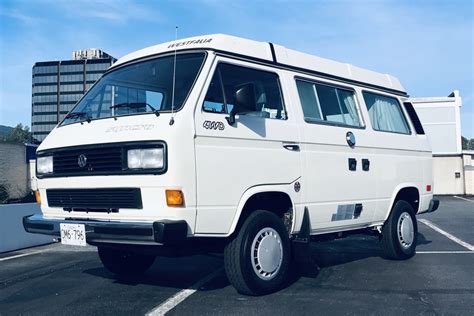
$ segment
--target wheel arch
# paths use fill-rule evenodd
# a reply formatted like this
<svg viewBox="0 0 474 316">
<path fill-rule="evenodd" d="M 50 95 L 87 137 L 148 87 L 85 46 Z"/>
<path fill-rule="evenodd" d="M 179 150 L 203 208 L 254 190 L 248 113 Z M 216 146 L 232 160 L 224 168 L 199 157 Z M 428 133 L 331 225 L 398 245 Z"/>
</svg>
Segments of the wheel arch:
<svg viewBox="0 0 474 316">
<path fill-rule="evenodd" d="M 413 208 L 416 214 L 418 213 L 420 205 L 420 191 L 417 185 L 413 183 L 405 183 L 401 184 L 395 189 L 391 199 L 389 211 L 384 219 L 386 220 L 392 211 L 395 204 L 398 200 L 404 200 L 410 204 Z"/>
<path fill-rule="evenodd" d="M 248 216 L 253 211 L 259 209 L 269 211 L 281 216 L 290 209 L 292 209 L 291 216 L 291 232 L 294 232 L 296 220 L 295 203 L 295 192 L 293 188 L 293 184 L 286 184 L 284 185 L 261 185 L 252 187 L 243 193 L 238 205 L 237 210 L 231 225 L 228 235 L 232 235 Z"/>
</svg>

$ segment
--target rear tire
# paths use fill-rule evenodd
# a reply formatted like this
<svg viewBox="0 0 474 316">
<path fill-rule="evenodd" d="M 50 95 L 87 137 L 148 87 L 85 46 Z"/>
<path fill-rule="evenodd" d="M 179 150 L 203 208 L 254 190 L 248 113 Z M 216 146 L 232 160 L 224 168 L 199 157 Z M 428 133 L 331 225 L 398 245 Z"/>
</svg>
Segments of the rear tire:
<svg viewBox="0 0 474 316">
<path fill-rule="evenodd" d="M 288 277 L 291 258 L 291 247 L 290 242 L 286 228 L 282 220 L 277 216 L 269 211 L 257 210 L 246 219 L 237 235 L 233 239 L 225 248 L 224 253 L 225 270 L 229 281 L 236 289 L 239 293 L 247 295 L 261 295 L 273 292 L 279 290 L 285 283 Z"/>
<path fill-rule="evenodd" d="M 107 270 L 117 275 L 122 276 L 141 275 L 154 264 L 155 257 L 153 256 L 141 254 L 115 249 L 104 247 L 98 247 L 98 251 L 100 259 Z"/>
<path fill-rule="evenodd" d="M 382 229 L 382 233 L 381 244 L 383 252 L 383 256 L 388 259 L 403 260 L 410 258 L 414 255 L 416 250 L 418 229 L 414 209 L 408 202 L 399 199 L 395 204 L 390 215 L 386 221 Z"/>
</svg>

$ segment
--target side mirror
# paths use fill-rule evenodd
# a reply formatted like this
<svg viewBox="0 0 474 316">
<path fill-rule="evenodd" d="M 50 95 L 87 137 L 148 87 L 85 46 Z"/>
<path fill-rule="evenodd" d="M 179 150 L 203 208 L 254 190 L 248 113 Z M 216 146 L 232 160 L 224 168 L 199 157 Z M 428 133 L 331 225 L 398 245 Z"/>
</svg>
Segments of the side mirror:
<svg viewBox="0 0 474 316">
<path fill-rule="evenodd" d="M 242 85 L 238 86 L 233 96 L 233 108 L 229 115 L 226 119 L 230 126 L 235 123 L 235 115 L 241 113 L 251 111 L 255 111 L 256 107 L 255 92 L 254 84 L 250 83 L 247 83 Z"/>
</svg>

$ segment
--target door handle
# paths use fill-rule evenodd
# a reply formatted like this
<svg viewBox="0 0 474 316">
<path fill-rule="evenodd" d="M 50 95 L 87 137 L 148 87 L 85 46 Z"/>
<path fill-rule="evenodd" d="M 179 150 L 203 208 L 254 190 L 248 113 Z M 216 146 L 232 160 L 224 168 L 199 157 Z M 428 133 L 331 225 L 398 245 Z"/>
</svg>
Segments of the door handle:
<svg viewBox="0 0 474 316">
<path fill-rule="evenodd" d="M 299 145 L 295 144 L 283 144 L 283 147 L 288 150 L 295 151 L 299 151 L 300 149 Z"/>
<path fill-rule="evenodd" d="M 357 160 L 354 158 L 349 158 L 348 161 L 348 167 L 350 171 L 356 171 L 357 167 Z"/>
<path fill-rule="evenodd" d="M 368 159 L 362 159 L 362 165 L 363 171 L 369 171 L 370 167 L 370 160 Z"/>
</svg>

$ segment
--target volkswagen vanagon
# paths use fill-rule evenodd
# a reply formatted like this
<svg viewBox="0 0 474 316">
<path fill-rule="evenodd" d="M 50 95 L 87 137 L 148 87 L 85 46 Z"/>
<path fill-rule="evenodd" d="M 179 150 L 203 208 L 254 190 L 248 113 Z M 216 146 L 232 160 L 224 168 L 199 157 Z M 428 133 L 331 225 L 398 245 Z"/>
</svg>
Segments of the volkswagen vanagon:
<svg viewBox="0 0 474 316">
<path fill-rule="evenodd" d="M 355 232 L 369 232 L 379 235 L 384 256 L 394 259 L 406 259 L 414 256 L 417 239 L 416 214 L 437 210 L 438 202 L 433 199 L 432 156 L 429 143 L 406 92 L 395 77 L 291 50 L 278 45 L 223 35 L 208 35 L 165 43 L 134 52 L 118 60 L 84 96 L 57 127 L 46 138 L 37 151 L 38 196 L 43 214 L 23 218 L 26 231 L 57 236 L 64 244 L 97 246 L 99 255 L 105 267 L 117 275 L 142 273 L 150 267 L 157 257 L 209 251 L 223 251 L 226 273 L 231 284 L 242 294 L 257 295 L 277 290 L 283 285 L 300 250 L 317 236 L 342 236 Z"/>
</svg>

